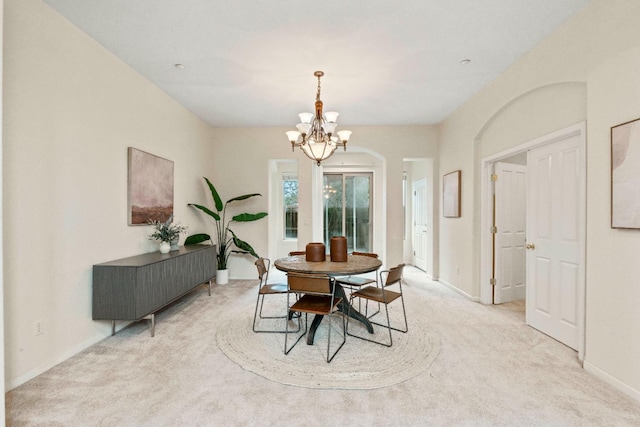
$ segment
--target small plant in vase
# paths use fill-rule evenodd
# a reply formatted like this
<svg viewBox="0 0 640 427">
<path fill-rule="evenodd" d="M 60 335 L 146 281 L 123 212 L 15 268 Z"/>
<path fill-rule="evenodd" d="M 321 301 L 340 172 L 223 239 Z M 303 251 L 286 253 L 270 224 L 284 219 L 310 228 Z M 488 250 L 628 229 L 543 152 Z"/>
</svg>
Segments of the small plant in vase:
<svg viewBox="0 0 640 427">
<path fill-rule="evenodd" d="M 173 216 L 172 214 L 166 222 L 160 222 L 156 220 L 149 220 L 149 224 L 154 227 L 154 232 L 149 237 L 149 239 L 160 241 L 160 253 L 168 253 L 169 251 L 178 249 L 178 242 L 180 234 L 186 233 L 187 227 L 180 225 L 179 223 L 173 224 Z"/>
</svg>

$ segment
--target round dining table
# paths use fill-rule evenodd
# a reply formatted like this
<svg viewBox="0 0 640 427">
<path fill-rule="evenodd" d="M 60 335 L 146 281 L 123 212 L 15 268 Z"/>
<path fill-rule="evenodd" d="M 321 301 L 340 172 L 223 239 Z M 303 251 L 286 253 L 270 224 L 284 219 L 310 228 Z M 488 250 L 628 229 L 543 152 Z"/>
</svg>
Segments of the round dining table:
<svg viewBox="0 0 640 427">
<path fill-rule="evenodd" d="M 281 271 L 308 274 L 324 274 L 330 276 L 342 276 L 362 274 L 376 271 L 381 267 L 382 263 L 379 259 L 368 256 L 358 255 L 348 255 L 346 262 L 331 262 L 328 255 L 325 261 L 314 262 L 306 260 L 306 255 L 296 255 L 278 259 L 274 263 L 275 268 Z M 338 305 L 338 310 L 363 324 L 369 333 L 373 333 L 373 326 L 366 316 L 362 314 L 350 305 L 343 287 L 336 283 L 334 289 L 334 293 L 336 297 L 341 298 L 341 302 Z M 307 336 L 307 344 L 313 344 L 315 332 L 323 317 L 322 315 L 316 315 L 313 320 Z"/>
</svg>

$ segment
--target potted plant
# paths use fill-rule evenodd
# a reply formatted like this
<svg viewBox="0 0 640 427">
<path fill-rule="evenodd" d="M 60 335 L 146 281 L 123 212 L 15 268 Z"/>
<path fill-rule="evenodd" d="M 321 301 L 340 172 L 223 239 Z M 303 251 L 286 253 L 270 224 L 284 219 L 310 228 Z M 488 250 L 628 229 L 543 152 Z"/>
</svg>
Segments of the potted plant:
<svg viewBox="0 0 640 427">
<path fill-rule="evenodd" d="M 253 214 L 249 213 L 242 213 L 234 216 L 227 221 L 226 216 L 227 214 L 226 209 L 229 204 L 251 198 L 255 196 L 262 196 L 258 193 L 248 194 L 232 198 L 223 203 L 216 189 L 208 178 L 204 177 L 213 198 L 215 211 L 208 208 L 202 205 L 190 203 L 188 205 L 198 209 L 214 219 L 216 227 L 216 237 L 217 245 L 216 266 L 217 270 L 216 281 L 219 285 L 228 283 L 228 260 L 231 253 L 249 254 L 258 259 L 259 256 L 249 243 L 238 238 L 234 231 L 229 228 L 232 222 L 248 222 L 255 221 L 267 216 L 267 212 L 261 212 Z M 199 233 L 188 237 L 185 241 L 185 244 L 194 244 L 203 242 L 212 239 L 207 233 Z M 237 250 L 232 249 L 235 246 Z"/>
<path fill-rule="evenodd" d="M 154 232 L 148 237 L 151 239 L 160 241 L 160 252 L 165 254 L 172 250 L 178 250 L 177 242 L 178 244 L 179 235 L 186 232 L 187 227 L 183 226 L 178 223 L 172 225 L 173 219 L 173 214 L 164 222 L 160 222 L 156 220 L 150 220 L 148 221 L 150 225 L 154 226 Z"/>
</svg>

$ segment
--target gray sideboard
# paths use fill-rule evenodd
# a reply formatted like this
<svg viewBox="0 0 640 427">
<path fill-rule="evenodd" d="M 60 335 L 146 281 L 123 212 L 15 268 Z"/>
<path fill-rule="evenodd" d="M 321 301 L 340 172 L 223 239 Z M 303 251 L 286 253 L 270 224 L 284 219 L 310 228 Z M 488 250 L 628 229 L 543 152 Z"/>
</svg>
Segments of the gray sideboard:
<svg viewBox="0 0 640 427">
<path fill-rule="evenodd" d="M 206 245 L 189 245 L 165 254 L 154 252 L 93 265 L 93 289 L 92 316 L 93 320 L 112 320 L 112 334 L 115 334 L 115 320 L 132 320 L 151 319 L 151 335 L 154 336 L 155 328 L 155 312 L 193 290 L 200 285 L 209 282 L 209 297 L 211 293 L 211 280 L 215 277 L 216 263 L 216 246 Z"/>
</svg>

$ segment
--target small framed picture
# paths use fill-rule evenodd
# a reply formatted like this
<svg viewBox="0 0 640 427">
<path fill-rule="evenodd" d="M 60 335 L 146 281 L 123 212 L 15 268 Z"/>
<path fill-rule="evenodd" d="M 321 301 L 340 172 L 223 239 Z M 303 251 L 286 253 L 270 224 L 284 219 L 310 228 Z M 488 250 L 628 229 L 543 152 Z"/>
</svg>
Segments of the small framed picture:
<svg viewBox="0 0 640 427">
<path fill-rule="evenodd" d="M 443 175 L 443 216 L 445 217 L 456 218 L 461 216 L 461 197 L 460 193 L 461 185 L 461 171 L 459 170 Z"/>
<path fill-rule="evenodd" d="M 640 119 L 638 119 L 611 127 L 611 228 L 617 228 L 640 229 L 640 181 Z"/>
</svg>

